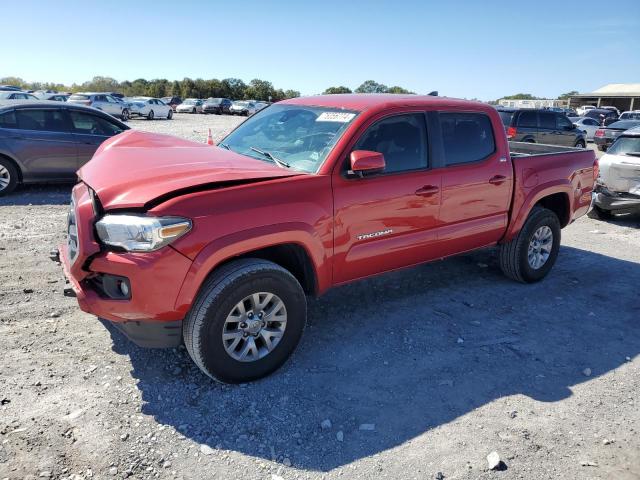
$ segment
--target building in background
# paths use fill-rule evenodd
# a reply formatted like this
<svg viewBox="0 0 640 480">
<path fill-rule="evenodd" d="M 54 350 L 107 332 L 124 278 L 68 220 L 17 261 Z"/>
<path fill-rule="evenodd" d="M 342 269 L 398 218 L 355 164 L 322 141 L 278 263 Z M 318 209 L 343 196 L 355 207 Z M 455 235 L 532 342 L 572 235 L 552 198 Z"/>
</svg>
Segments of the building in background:
<svg viewBox="0 0 640 480">
<path fill-rule="evenodd" d="M 536 109 L 552 107 L 564 107 L 568 104 L 566 100 L 556 99 L 501 99 L 497 102 L 502 106 L 506 107 L 521 108 L 527 108 Z"/>
<path fill-rule="evenodd" d="M 640 109 L 640 83 L 632 83 L 630 84 L 608 84 L 590 93 L 586 93 L 574 95 L 569 98 L 569 106 L 575 108 L 584 105 L 592 105 L 596 107 L 607 106 L 612 106 L 616 107 L 621 111 Z"/>
</svg>

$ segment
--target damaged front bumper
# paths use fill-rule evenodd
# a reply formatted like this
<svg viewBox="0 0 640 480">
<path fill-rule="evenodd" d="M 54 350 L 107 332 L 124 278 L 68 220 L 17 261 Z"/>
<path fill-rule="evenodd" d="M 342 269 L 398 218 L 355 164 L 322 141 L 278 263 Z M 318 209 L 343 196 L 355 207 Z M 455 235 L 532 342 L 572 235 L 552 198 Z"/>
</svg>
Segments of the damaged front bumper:
<svg viewBox="0 0 640 480">
<path fill-rule="evenodd" d="M 592 206 L 596 206 L 603 210 L 610 211 L 618 214 L 635 213 L 640 211 L 640 195 L 623 192 L 612 192 L 603 185 L 597 185 L 592 196 Z"/>
</svg>

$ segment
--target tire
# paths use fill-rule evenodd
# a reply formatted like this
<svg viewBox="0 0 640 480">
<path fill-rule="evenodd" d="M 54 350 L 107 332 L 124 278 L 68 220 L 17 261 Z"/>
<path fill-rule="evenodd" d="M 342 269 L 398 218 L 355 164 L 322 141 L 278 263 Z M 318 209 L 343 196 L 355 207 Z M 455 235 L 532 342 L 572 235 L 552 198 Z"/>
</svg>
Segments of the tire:
<svg viewBox="0 0 640 480">
<path fill-rule="evenodd" d="M 603 220 L 610 220 L 614 218 L 613 213 L 609 210 L 605 210 L 595 204 L 592 209 L 588 212 L 587 216 L 592 219 Z"/>
<path fill-rule="evenodd" d="M 521 283 L 532 283 L 543 279 L 549 272 L 555 263 L 559 251 L 561 236 L 561 229 L 559 220 L 555 213 L 545 208 L 536 206 L 532 210 L 518 235 L 510 241 L 500 245 L 499 257 L 501 269 L 506 276 Z M 534 243 L 534 235 L 542 230 L 546 226 L 552 234 L 550 250 L 545 261 L 537 268 L 531 265 L 529 257 L 529 247 Z"/>
<path fill-rule="evenodd" d="M 586 148 L 586 144 L 584 140 L 578 140 L 574 146 L 576 148 Z"/>
<path fill-rule="evenodd" d="M 173 116 L 173 111 L 170 109 L 167 114 L 167 120 L 171 120 Z"/>
<path fill-rule="evenodd" d="M 19 176 L 17 168 L 13 162 L 5 158 L 0 157 L 0 196 L 2 196 L 10 193 L 15 189 L 19 182 Z"/>
<path fill-rule="evenodd" d="M 153 120 L 155 115 L 153 110 L 150 110 L 150 111 L 147 116 L 148 121 L 149 120 Z"/>
<path fill-rule="evenodd" d="M 196 108 L 193 108 L 191 113 L 193 114 L 197 113 Z"/>
<path fill-rule="evenodd" d="M 306 298 L 302 287 L 292 274 L 275 263 L 259 259 L 241 259 L 225 265 L 215 272 L 203 285 L 191 309 L 183 322 L 183 336 L 185 345 L 192 359 L 203 372 L 214 380 L 225 383 L 242 383 L 258 379 L 270 374 L 284 364 L 299 342 L 306 322 Z M 231 318 L 245 318 L 246 322 L 256 322 L 256 317 L 232 315 L 242 302 L 258 292 L 270 293 L 284 304 L 286 324 L 276 345 L 261 357 L 242 361 L 232 355 L 238 356 L 249 342 L 261 346 L 263 351 L 268 350 L 262 336 L 262 326 L 259 333 L 242 337 L 236 347 L 225 345 L 223 335 Z M 246 323 L 235 322 L 236 327 L 229 333 L 239 332 L 242 326 L 252 328 Z M 262 324 L 267 332 L 275 329 L 277 322 Z M 242 304 L 247 316 L 252 309 L 250 304 Z M 276 318 L 275 312 L 263 318 Z M 229 353 L 229 348 L 235 348 L 239 351 Z M 234 345 L 235 339 L 227 339 Z"/>
<path fill-rule="evenodd" d="M 122 121 L 126 122 L 127 121 L 130 119 L 130 113 L 128 109 L 123 109 L 121 116 Z"/>
</svg>

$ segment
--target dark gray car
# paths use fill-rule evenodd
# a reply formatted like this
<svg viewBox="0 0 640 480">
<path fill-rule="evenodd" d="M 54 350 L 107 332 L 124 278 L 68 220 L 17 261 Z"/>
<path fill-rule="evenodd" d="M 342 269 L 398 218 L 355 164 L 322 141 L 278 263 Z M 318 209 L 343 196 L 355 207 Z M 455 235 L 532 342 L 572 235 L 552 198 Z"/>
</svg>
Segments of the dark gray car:
<svg viewBox="0 0 640 480">
<path fill-rule="evenodd" d="M 9 193 L 20 183 L 51 182 L 73 181 L 76 177 L 76 171 L 91 158 L 101 143 L 108 138 L 130 128 L 127 125 L 109 115 L 90 107 L 54 101 L 0 101 L 0 195 Z"/>
<path fill-rule="evenodd" d="M 509 115 L 501 116 L 507 130 L 507 138 L 512 141 L 537 143 L 573 147 L 586 148 L 586 138 L 583 132 L 572 123 L 564 114 L 548 110 L 520 109 L 514 111 Z"/>
</svg>

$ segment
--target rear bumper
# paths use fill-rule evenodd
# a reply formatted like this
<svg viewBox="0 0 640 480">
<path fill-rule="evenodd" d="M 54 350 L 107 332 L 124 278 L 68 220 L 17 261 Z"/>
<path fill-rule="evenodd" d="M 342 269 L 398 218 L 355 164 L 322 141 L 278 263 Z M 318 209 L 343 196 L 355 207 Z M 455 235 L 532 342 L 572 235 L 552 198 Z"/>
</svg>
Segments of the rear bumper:
<svg viewBox="0 0 640 480">
<path fill-rule="evenodd" d="M 634 213 L 640 211 L 640 196 L 629 194 L 609 192 L 609 191 L 599 186 L 593 196 L 593 200 L 592 204 L 604 210 L 611 211 L 615 213 Z"/>
</svg>

